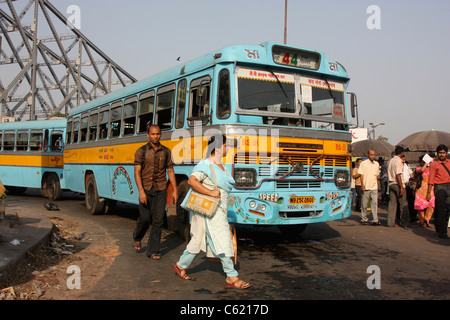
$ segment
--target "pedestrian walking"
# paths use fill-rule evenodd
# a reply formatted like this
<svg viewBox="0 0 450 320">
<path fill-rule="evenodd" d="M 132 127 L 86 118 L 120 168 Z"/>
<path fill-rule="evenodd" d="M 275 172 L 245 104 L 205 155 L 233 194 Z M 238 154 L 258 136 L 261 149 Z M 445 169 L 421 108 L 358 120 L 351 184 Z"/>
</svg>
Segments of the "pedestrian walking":
<svg viewBox="0 0 450 320">
<path fill-rule="evenodd" d="M 430 174 L 428 184 L 427 200 L 430 201 L 432 197 L 432 188 L 434 185 L 435 205 L 435 227 L 439 238 L 449 239 L 447 229 L 449 220 L 450 204 L 450 159 L 448 159 L 448 147 L 445 145 L 439 145 L 436 150 L 437 155 L 437 159 L 430 164 Z"/>
<path fill-rule="evenodd" d="M 134 240 L 133 247 L 137 252 L 141 252 L 141 242 L 149 227 L 152 226 L 148 242 L 147 252 L 147 256 L 155 260 L 161 259 L 160 246 L 162 229 L 164 221 L 167 198 L 167 190 L 168 182 L 166 177 L 166 173 L 173 188 L 173 197 L 175 204 L 177 200 L 177 186 L 174 171 L 171 151 L 160 143 L 161 135 L 161 128 L 157 125 L 149 125 L 147 130 L 148 134 L 149 142 L 137 150 L 135 154 L 134 167 L 134 172 L 136 184 L 139 192 L 139 215 L 133 235 Z"/>
<path fill-rule="evenodd" d="M 362 204 L 361 211 L 361 224 L 368 224 L 367 212 L 369 199 L 371 203 L 372 220 L 370 223 L 373 225 L 380 225 L 378 218 L 378 201 L 379 179 L 379 164 L 376 160 L 376 154 L 375 150 L 369 150 L 368 155 L 368 159 L 362 161 L 359 168 L 359 172 L 361 179 L 361 187 L 363 194 Z"/>
<path fill-rule="evenodd" d="M 233 263 L 234 251 L 229 224 L 227 217 L 228 199 L 229 193 L 235 184 L 234 180 L 221 161 L 226 152 L 226 137 L 223 136 L 218 139 L 212 137 L 208 144 L 207 158 L 200 161 L 194 168 L 188 182 L 193 191 L 221 199 L 216 211 L 212 217 L 208 217 L 191 211 L 191 239 L 182 255 L 176 263 L 172 267 L 179 277 L 185 280 L 191 280 L 192 278 L 188 276 L 186 270 L 198 254 L 202 251 L 206 252 L 209 257 L 213 256 L 219 258 L 226 276 L 226 286 L 234 288 L 243 289 L 250 287 L 250 284 L 240 279 Z M 187 201 L 190 197 L 188 193 L 180 206 L 184 207 Z"/>
</svg>

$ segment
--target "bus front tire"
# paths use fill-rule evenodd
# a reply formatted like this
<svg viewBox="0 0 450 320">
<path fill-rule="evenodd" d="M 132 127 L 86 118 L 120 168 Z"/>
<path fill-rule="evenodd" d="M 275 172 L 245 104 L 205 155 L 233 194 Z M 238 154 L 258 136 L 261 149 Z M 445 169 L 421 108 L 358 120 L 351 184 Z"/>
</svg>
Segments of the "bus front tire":
<svg viewBox="0 0 450 320">
<path fill-rule="evenodd" d="M 90 214 L 95 215 L 104 213 L 105 203 L 105 202 L 100 200 L 100 198 L 98 194 L 95 177 L 92 173 L 88 178 L 86 182 L 85 202 L 86 206 L 87 209 Z"/>
<path fill-rule="evenodd" d="M 44 179 L 41 190 L 42 195 L 46 197 L 50 200 L 53 201 L 61 199 L 63 194 L 58 176 L 54 173 L 48 173 L 44 178 Z"/>
</svg>

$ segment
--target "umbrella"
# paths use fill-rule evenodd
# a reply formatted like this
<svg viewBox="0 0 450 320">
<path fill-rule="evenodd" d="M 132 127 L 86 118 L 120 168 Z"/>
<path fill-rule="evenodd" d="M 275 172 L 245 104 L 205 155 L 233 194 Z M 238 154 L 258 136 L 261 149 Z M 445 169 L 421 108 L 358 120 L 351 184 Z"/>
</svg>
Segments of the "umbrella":
<svg viewBox="0 0 450 320">
<path fill-rule="evenodd" d="M 408 136 L 399 142 L 398 145 L 408 149 L 410 151 L 435 152 L 437 145 L 443 144 L 449 146 L 450 144 L 450 133 L 441 131 L 429 130 L 431 131 L 424 131 L 415 133 Z"/>
<path fill-rule="evenodd" d="M 359 157 L 368 156 L 368 150 L 375 150 L 377 156 L 386 157 L 390 157 L 394 150 L 394 146 L 387 142 L 383 140 L 375 140 L 368 139 L 356 142 L 351 144 L 352 148 L 352 157 Z"/>
</svg>

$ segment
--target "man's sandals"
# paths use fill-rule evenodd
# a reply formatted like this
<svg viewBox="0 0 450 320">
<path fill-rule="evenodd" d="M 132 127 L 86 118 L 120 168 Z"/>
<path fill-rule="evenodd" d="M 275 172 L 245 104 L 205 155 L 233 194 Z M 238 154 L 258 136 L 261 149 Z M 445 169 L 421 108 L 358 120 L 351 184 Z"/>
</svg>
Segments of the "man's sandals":
<svg viewBox="0 0 450 320">
<path fill-rule="evenodd" d="M 137 253 L 140 252 L 141 248 L 141 241 L 134 241 L 133 246 L 133 247 Z"/>
<path fill-rule="evenodd" d="M 195 280 L 195 278 L 189 277 L 186 272 L 186 269 L 179 267 L 177 263 L 173 265 L 172 268 L 177 274 L 181 279 L 186 280 Z"/>
</svg>

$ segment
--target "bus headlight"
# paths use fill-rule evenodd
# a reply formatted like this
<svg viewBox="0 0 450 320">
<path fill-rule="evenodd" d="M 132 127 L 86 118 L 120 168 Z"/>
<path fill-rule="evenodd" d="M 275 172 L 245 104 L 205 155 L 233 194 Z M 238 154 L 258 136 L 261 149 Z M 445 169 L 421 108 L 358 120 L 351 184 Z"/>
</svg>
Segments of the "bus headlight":
<svg viewBox="0 0 450 320">
<path fill-rule="evenodd" d="M 257 179 L 257 171 L 253 168 L 236 168 L 234 172 L 234 178 L 237 187 L 251 187 L 256 185 Z"/>
<path fill-rule="evenodd" d="M 348 171 L 346 170 L 337 170 L 336 169 L 334 178 L 336 186 L 340 188 L 346 188 L 350 187 L 350 176 Z"/>
</svg>

